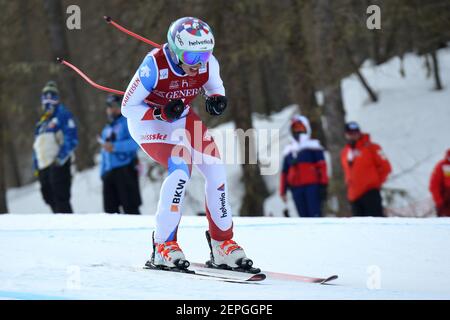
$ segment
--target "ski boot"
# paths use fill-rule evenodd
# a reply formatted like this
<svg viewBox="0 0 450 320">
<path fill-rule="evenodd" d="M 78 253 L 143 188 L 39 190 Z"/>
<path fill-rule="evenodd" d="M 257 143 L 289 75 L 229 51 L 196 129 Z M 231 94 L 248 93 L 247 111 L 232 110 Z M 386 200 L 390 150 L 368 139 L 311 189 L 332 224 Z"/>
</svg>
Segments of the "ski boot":
<svg viewBox="0 0 450 320">
<path fill-rule="evenodd" d="M 252 260 L 246 257 L 246 255 L 242 247 L 240 247 L 234 240 L 218 241 L 212 239 L 208 231 L 206 231 L 206 237 L 211 251 L 210 256 L 211 260 L 206 262 L 206 266 L 210 268 L 215 268 L 249 273 L 256 274 L 262 271 L 258 268 L 254 268 Z"/>
<path fill-rule="evenodd" d="M 150 260 L 146 262 L 145 267 L 153 269 L 158 269 L 171 271 L 188 272 L 192 272 L 188 268 L 190 265 L 189 261 L 187 261 L 181 249 L 176 241 L 171 241 L 163 243 L 156 244 L 154 240 L 154 233 L 153 236 L 153 252 Z"/>
</svg>

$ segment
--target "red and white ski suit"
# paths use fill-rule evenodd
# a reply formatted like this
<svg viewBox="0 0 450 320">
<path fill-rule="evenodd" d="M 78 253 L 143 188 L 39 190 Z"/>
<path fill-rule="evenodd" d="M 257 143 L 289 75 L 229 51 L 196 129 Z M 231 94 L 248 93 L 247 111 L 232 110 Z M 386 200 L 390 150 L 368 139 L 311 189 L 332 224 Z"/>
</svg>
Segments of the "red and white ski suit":
<svg viewBox="0 0 450 320">
<path fill-rule="evenodd" d="M 151 51 L 146 57 L 129 84 L 122 103 L 122 114 L 127 118 L 130 135 L 150 157 L 168 169 L 168 175 L 162 185 L 156 216 L 155 242 L 160 243 L 176 240 L 177 229 L 181 218 L 183 201 L 193 164 L 205 178 L 206 209 L 210 233 L 213 239 L 220 241 L 231 239 L 233 235 L 232 228 L 232 213 L 229 204 L 225 169 L 216 145 L 205 126 L 189 104 L 204 89 L 206 96 L 225 95 L 225 90 L 221 79 L 218 61 L 212 56 L 207 64 L 199 70 L 196 76 L 188 76 L 172 61 L 166 44 L 162 48 Z M 166 121 L 160 117 L 157 111 L 172 99 L 182 99 L 186 107 L 180 119 L 173 122 Z"/>
</svg>

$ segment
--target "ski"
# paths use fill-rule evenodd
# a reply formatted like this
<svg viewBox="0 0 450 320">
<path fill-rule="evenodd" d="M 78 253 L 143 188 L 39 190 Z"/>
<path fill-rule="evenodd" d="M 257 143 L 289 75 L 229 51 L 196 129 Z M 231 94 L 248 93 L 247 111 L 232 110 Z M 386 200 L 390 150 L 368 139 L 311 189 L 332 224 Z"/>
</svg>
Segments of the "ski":
<svg viewBox="0 0 450 320">
<path fill-rule="evenodd" d="M 162 269 L 149 264 L 144 266 L 144 269 L 164 272 L 168 272 L 194 278 L 200 278 L 225 282 L 238 283 L 256 283 L 265 279 L 265 276 L 261 277 L 260 275 L 248 274 L 241 275 L 239 274 L 226 274 L 218 272 L 206 272 L 200 268 L 196 268 L 193 270 L 188 269 L 168 268 Z"/>
<path fill-rule="evenodd" d="M 258 279 L 262 278 L 262 280 L 267 279 L 303 282 L 308 283 L 327 284 L 332 281 L 338 279 L 338 275 L 333 275 L 328 277 L 322 278 L 305 276 L 292 274 L 273 272 L 264 271 L 260 273 L 254 274 L 254 279 Z M 242 274 L 246 275 L 250 275 L 253 273 L 239 271 L 219 269 L 220 268 L 212 268 L 207 265 L 201 263 L 191 262 L 191 267 L 195 270 L 199 272 L 204 272 L 214 274 L 214 273 L 228 275 L 232 275 L 234 274 L 238 276 Z"/>
<path fill-rule="evenodd" d="M 243 280 L 249 282 L 255 282 L 262 281 L 266 279 L 266 275 L 263 273 L 254 273 L 246 271 L 229 270 L 225 269 L 212 267 L 204 264 L 198 263 L 192 263 L 191 268 L 198 274 L 214 276 L 219 277 L 225 277 L 229 279 Z"/>
<path fill-rule="evenodd" d="M 299 282 L 308 283 L 327 284 L 332 281 L 338 279 L 338 275 L 333 275 L 328 277 L 322 278 L 306 276 L 293 274 L 284 273 L 272 272 L 265 272 L 270 279 L 280 280 L 291 281 L 295 281 Z"/>
</svg>

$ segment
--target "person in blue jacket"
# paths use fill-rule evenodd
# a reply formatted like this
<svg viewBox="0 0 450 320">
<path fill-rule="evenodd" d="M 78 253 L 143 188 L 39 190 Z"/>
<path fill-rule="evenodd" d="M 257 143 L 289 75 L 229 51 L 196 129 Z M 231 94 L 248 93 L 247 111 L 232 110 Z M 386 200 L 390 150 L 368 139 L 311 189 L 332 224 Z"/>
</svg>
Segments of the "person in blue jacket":
<svg viewBox="0 0 450 320">
<path fill-rule="evenodd" d="M 109 95 L 106 102 L 107 106 L 106 112 L 109 121 L 103 130 L 99 141 L 102 146 L 101 155 L 101 175 L 103 183 L 103 199 L 104 209 L 106 213 L 140 214 L 139 207 L 142 204 L 139 185 L 137 165 L 138 165 L 137 151 L 139 147 L 129 134 L 127 123 L 127 119 L 121 115 L 121 97 L 113 95 Z"/>
<path fill-rule="evenodd" d="M 71 190 L 71 166 L 72 158 L 75 149 L 78 144 L 77 127 L 72 114 L 60 101 L 57 85 L 54 81 L 49 81 L 42 90 L 41 103 L 43 113 L 40 119 L 36 124 L 33 147 L 33 167 L 36 175 L 38 176 L 41 187 L 41 192 L 44 200 L 51 208 L 54 213 L 74 213 L 70 204 Z"/>
</svg>

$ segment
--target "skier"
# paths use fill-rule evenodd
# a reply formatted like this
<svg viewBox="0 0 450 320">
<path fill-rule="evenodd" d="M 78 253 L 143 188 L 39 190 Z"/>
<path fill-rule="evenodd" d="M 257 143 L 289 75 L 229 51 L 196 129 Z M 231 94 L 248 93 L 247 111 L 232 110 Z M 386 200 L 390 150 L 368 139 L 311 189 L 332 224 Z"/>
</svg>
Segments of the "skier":
<svg viewBox="0 0 450 320">
<path fill-rule="evenodd" d="M 433 199 L 436 207 L 437 213 L 439 217 L 450 217 L 450 149 L 448 149 L 444 158 L 440 161 L 436 165 L 433 170 L 430 180 L 429 189 L 432 194 Z"/>
<path fill-rule="evenodd" d="M 291 143 L 285 148 L 284 153 L 283 166 L 280 185 L 280 195 L 285 203 L 287 200 L 286 195 L 288 188 L 292 193 L 298 213 L 302 217 L 321 217 L 321 202 L 326 200 L 326 193 L 328 182 L 328 178 L 326 165 L 323 148 L 318 140 L 311 139 L 311 130 L 309 122 L 306 117 L 297 115 L 291 120 Z"/>
<path fill-rule="evenodd" d="M 130 82 L 122 103 L 122 114 L 127 118 L 130 134 L 145 152 L 149 156 L 168 169 L 168 175 L 162 185 L 156 216 L 156 230 L 153 235 L 153 252 L 151 260 L 147 262 L 146 266 L 164 269 L 187 269 L 190 265 L 177 242 L 177 229 L 180 222 L 185 189 L 191 175 L 192 165 L 196 166 L 205 178 L 206 208 L 209 230 L 206 234 L 211 250 L 211 266 L 232 269 L 251 269 L 252 261 L 246 257 L 244 250 L 233 239 L 232 213 L 229 203 L 225 169 L 217 148 L 207 129 L 189 104 L 204 90 L 206 97 L 206 111 L 213 116 L 220 116 L 228 106 L 223 83 L 220 77 L 218 60 L 212 55 L 215 42 L 211 28 L 202 20 L 191 17 L 185 17 L 177 20 L 171 24 L 167 34 L 167 43 L 147 55 Z"/>
<path fill-rule="evenodd" d="M 125 214 L 140 214 L 139 209 L 141 202 L 137 168 L 137 151 L 139 147 L 129 134 L 126 118 L 121 115 L 121 104 L 122 98 L 115 95 L 108 95 L 106 103 L 107 106 L 106 111 L 108 118 L 108 124 L 104 127 L 99 141 L 102 145 L 101 156 L 101 176 L 103 184 L 103 199 L 104 209 L 106 213 L 120 213 L 120 206 Z"/>
<path fill-rule="evenodd" d="M 58 88 L 54 81 L 49 81 L 42 90 L 41 103 L 43 114 L 36 125 L 35 132 L 35 138 L 33 146 L 33 166 L 41 186 L 41 192 L 44 200 L 51 208 L 54 213 L 73 213 L 70 201 L 71 177 L 71 159 L 75 149 L 78 144 L 77 129 L 75 122 L 72 115 L 60 101 Z"/>
</svg>

